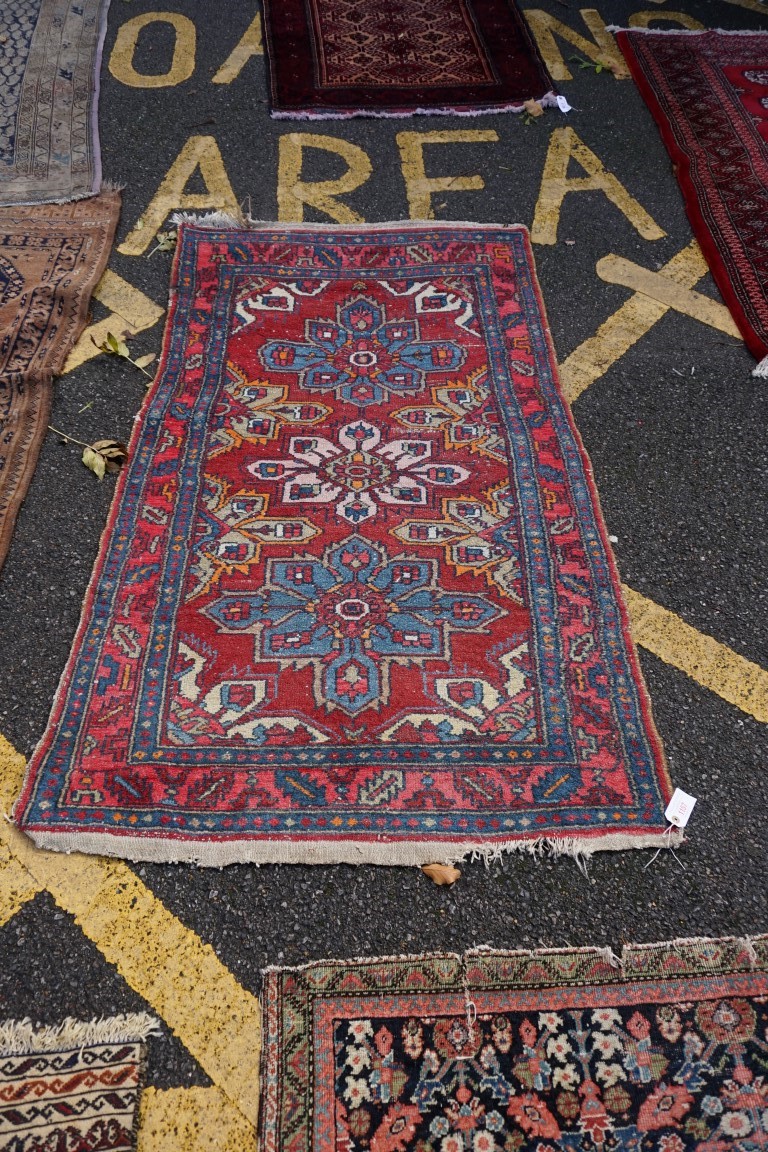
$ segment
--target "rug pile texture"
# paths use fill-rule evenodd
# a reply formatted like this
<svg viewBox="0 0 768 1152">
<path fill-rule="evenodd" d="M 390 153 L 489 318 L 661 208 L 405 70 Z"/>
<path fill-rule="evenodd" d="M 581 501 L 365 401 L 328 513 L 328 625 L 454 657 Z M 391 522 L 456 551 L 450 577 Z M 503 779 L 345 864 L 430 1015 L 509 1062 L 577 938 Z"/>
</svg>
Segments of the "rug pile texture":
<svg viewBox="0 0 768 1152">
<path fill-rule="evenodd" d="M 233 228 L 181 225 L 161 368 L 135 433 L 78 631 L 45 735 L 32 760 L 14 818 L 39 845 L 155 860 L 418 863 L 543 844 L 572 853 L 666 843 L 664 811 L 671 793 L 586 458 L 560 392 L 526 229 L 469 225 Z"/>
<path fill-rule="evenodd" d="M 0 565 L 7 553 L 18 510 L 31 479 L 49 419 L 53 376 L 61 371 L 67 356 L 86 323 L 91 294 L 106 265 L 120 211 L 120 193 L 112 192 L 72 204 L 36 207 L 0 208 L 0 459 Z"/>
<path fill-rule="evenodd" d="M 472 952 L 467 954 L 320 962 L 301 969 L 268 970 L 263 992 L 265 1032 L 259 1152 L 687 1152 L 757 1152 L 768 1140 L 768 1080 L 766 1073 L 768 1010 L 768 936 L 750 940 L 689 940 L 667 944 L 626 946 L 619 961 L 609 950 L 591 949 L 535 952 Z"/>
<path fill-rule="evenodd" d="M 673 163 L 691 223 L 717 285 L 750 351 L 760 360 L 768 354 L 768 247 L 763 236 L 768 206 L 768 32 L 697 32 L 624 30 L 616 35 L 634 78 L 658 126 Z M 759 374 L 768 374 L 768 361 Z"/>
<path fill-rule="evenodd" d="M 158 1022 L 142 1013 L 89 1022 L 67 1019 L 59 1026 L 37 1029 L 28 1021 L 0 1021 L 0 1148 L 13 1152 L 131 1152 L 135 1145 L 138 1106 L 146 1054 L 145 1039 L 155 1031 Z"/>
<path fill-rule="evenodd" d="M 2 100 L 0 104 L 0 205 L 28 204 L 69 201 L 94 194 L 101 188 L 101 169 L 97 117 L 99 73 L 109 0 L 9 0 L 0 5 L 0 76 L 2 80 Z"/>
<path fill-rule="evenodd" d="M 384 6 L 375 0 L 266 0 L 264 7 L 265 30 L 271 85 L 273 116 L 314 119 L 360 116 L 404 116 L 416 113 L 445 113 L 475 115 L 485 112 L 519 111 L 529 99 L 553 101 L 552 84 L 530 31 L 513 0 L 393 0 Z"/>
</svg>

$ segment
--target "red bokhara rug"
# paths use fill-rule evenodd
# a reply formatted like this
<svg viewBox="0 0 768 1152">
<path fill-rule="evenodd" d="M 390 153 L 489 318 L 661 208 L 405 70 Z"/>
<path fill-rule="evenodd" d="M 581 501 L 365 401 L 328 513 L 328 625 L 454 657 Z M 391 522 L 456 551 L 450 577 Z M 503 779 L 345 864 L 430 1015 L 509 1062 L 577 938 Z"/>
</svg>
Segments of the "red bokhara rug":
<svg viewBox="0 0 768 1152">
<path fill-rule="evenodd" d="M 545 841 L 570 852 L 661 844 L 670 791 L 586 460 L 558 386 L 526 230 L 464 225 L 223 228 L 215 218 L 210 226 L 181 226 L 161 369 L 140 421 L 49 727 L 31 763 L 15 819 L 40 845 L 159 860 L 417 863 Z"/>
<path fill-rule="evenodd" d="M 532 36 L 513 0 L 391 0 L 385 5 L 376 0 L 265 0 L 264 11 L 267 54 L 271 78 L 272 114 L 277 117 L 326 118 L 357 116 L 402 116 L 420 112 L 476 115 L 482 112 L 519 111 L 526 100 L 549 97 L 552 102 L 552 84 Z"/>
<path fill-rule="evenodd" d="M 620 960 L 604 949 L 438 955 L 314 963 L 304 968 L 267 971 L 264 988 L 264 1042 L 259 1152 L 590 1152 L 753 1152 L 766 1146 L 766 1028 L 768 1024 L 768 936 L 750 940 L 693 940 L 625 947 Z"/>
<path fill-rule="evenodd" d="M 657 123 L 673 163 L 691 223 L 719 289 L 751 352 L 760 360 L 768 351 L 768 250 L 764 235 L 768 197 L 768 33 L 620 31 L 616 36 L 638 86 Z"/>
</svg>

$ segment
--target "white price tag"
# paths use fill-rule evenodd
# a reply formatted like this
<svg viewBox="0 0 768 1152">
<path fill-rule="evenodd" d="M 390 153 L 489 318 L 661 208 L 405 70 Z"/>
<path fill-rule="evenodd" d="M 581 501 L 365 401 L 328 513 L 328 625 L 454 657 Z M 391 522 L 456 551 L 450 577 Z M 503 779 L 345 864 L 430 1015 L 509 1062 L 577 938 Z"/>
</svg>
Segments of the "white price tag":
<svg viewBox="0 0 768 1152">
<path fill-rule="evenodd" d="M 677 787 L 665 812 L 665 816 L 669 823 L 681 829 L 686 826 L 697 800 Z"/>
<path fill-rule="evenodd" d="M 562 113 L 566 113 L 572 110 L 572 106 L 568 102 L 566 98 L 562 95 L 557 95 L 556 100 L 558 107 Z"/>
</svg>

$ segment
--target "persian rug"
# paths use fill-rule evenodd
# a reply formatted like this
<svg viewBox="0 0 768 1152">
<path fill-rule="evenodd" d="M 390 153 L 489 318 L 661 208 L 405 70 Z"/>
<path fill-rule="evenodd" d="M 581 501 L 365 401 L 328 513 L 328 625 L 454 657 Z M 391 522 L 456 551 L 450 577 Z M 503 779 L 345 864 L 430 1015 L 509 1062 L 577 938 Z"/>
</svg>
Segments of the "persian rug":
<svg viewBox="0 0 768 1152">
<path fill-rule="evenodd" d="M 48 423 L 53 375 L 61 371 L 68 354 L 86 322 L 91 294 L 107 263 L 120 210 L 120 193 L 112 192 L 67 205 L 50 205 L 42 212 L 37 208 L 0 208 L 0 436 L 0 566 L 6 556 L 17 513 L 30 482 Z"/>
<path fill-rule="evenodd" d="M 101 163 L 98 137 L 97 106 L 100 66 L 109 0 L 15 0 L 0 5 L 0 73 L 4 97 L 0 103 L 0 205 L 64 202 L 95 194 L 101 187 Z"/>
<path fill-rule="evenodd" d="M 616 36 L 635 80 L 657 124 L 672 161 L 692 226 L 718 287 L 750 351 L 760 360 L 768 354 L 768 250 L 763 233 L 768 205 L 768 32 L 696 32 L 623 30 Z M 759 374 L 768 374 L 768 361 Z"/>
<path fill-rule="evenodd" d="M 88 1022 L 65 1020 L 59 1027 L 34 1028 L 30 1021 L 0 1021 L 0 1148 L 13 1152 L 81 1152 L 87 1149 L 102 1152 L 130 1152 L 135 1146 L 138 1105 L 145 1061 L 145 1039 L 157 1029 L 153 1017 L 138 1014 Z"/>
<path fill-rule="evenodd" d="M 768 936 L 748 940 L 693 940 L 625 947 L 620 961 L 606 949 L 517 952 L 476 951 L 467 954 L 320 962 L 301 968 L 265 972 L 260 1152 L 686 1152 L 758 1152 L 768 1139 L 768 1042 Z"/>
<path fill-rule="evenodd" d="M 555 377 L 555 366 L 526 229 L 460 225 L 295 226 L 225 227 L 217 220 L 197 227 L 181 224 L 161 368 L 133 439 L 75 642 L 46 733 L 31 762 L 15 819 L 38 844 L 157 860 L 418 863 L 546 842 L 571 853 L 663 843 L 669 787 L 587 462 Z"/>
<path fill-rule="evenodd" d="M 263 6 L 266 49 L 271 82 L 271 112 L 274 117 L 319 119 L 358 116 L 405 116 L 415 113 L 442 113 L 476 115 L 485 112 L 519 111 L 530 98 L 553 104 L 552 84 L 533 37 L 514 0 L 393 0 L 384 6 L 376 0 L 266 0 Z"/>
</svg>

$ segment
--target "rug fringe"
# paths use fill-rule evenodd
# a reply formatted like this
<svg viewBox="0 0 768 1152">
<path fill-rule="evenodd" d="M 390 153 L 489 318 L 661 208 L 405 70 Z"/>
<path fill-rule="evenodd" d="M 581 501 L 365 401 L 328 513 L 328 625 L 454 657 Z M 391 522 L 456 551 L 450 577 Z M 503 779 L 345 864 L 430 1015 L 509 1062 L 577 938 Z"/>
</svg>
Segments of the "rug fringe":
<svg viewBox="0 0 768 1152">
<path fill-rule="evenodd" d="M 751 374 L 754 377 L 763 379 L 768 378 L 768 355 L 765 355 L 759 362 L 753 370 Z"/>
<path fill-rule="evenodd" d="M 82 1048 L 99 1044 L 141 1042 L 152 1036 L 161 1034 L 158 1019 L 146 1013 L 133 1013 L 82 1021 L 67 1016 L 59 1025 L 47 1026 L 34 1025 L 30 1018 L 0 1021 L 0 1056 L 19 1055 L 31 1053 L 55 1051 L 68 1048 Z"/>
<path fill-rule="evenodd" d="M 521 114 L 530 100 L 523 102 L 469 109 L 458 109 L 448 106 L 437 108 L 417 108 L 410 111 L 389 111 L 366 109 L 357 109 L 349 111 L 308 111 L 270 110 L 270 118 L 278 120 L 315 121 L 330 120 L 346 120 L 359 118 L 404 119 L 414 115 L 474 117 L 506 113 Z M 532 99 L 543 107 L 558 107 L 556 93 L 550 90 L 541 97 Z"/>
<path fill-rule="evenodd" d="M 685 29 L 681 28 L 665 29 L 616 25 L 606 25 L 604 30 L 615 34 L 619 32 L 638 33 L 645 35 L 660 35 L 701 36 L 711 33 L 735 36 L 741 35 L 760 36 L 768 35 L 768 30 L 759 29 L 729 29 L 717 28 Z M 657 15 L 659 19 L 665 19 L 665 13 L 660 10 Z M 768 4 L 765 12 L 768 14 Z"/>
<path fill-rule="evenodd" d="M 585 875 L 588 861 L 595 852 L 654 848 L 677 848 L 686 841 L 683 831 L 638 834 L 610 833 L 590 838 L 533 837 L 482 843 L 407 841 L 400 843 L 392 839 L 320 841 L 305 844 L 269 839 L 243 839 L 231 841 L 194 842 L 161 835 L 132 836 L 108 832 L 51 832 L 35 829 L 24 830 L 39 848 L 67 853 L 84 852 L 117 857 L 135 862 L 170 863 L 191 863 L 199 866 L 221 868 L 236 863 L 263 864 L 418 866 L 433 863 L 457 864 L 464 860 L 482 860 L 488 864 L 501 857 L 502 853 L 525 852 L 535 856 L 571 857 Z"/>
</svg>

